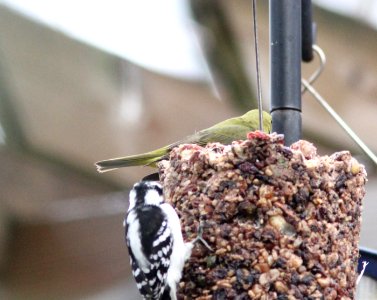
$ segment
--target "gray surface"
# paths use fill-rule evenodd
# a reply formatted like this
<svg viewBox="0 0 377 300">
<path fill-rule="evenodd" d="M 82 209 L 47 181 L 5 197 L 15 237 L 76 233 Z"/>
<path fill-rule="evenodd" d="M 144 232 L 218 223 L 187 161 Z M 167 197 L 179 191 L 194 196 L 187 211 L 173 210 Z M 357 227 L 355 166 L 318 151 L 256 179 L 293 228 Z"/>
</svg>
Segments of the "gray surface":
<svg viewBox="0 0 377 300">
<path fill-rule="evenodd" d="M 368 277 L 363 277 L 360 282 L 358 287 L 357 288 L 357 292 L 356 299 L 359 300 L 376 300 L 377 298 L 377 281 L 372 279 Z"/>
<path fill-rule="evenodd" d="M 366 188 L 366 195 L 364 199 L 362 218 L 361 234 L 360 245 L 372 249 L 377 250 L 377 236 L 376 232 L 377 224 L 377 177 L 369 177 L 368 182 Z"/>
</svg>

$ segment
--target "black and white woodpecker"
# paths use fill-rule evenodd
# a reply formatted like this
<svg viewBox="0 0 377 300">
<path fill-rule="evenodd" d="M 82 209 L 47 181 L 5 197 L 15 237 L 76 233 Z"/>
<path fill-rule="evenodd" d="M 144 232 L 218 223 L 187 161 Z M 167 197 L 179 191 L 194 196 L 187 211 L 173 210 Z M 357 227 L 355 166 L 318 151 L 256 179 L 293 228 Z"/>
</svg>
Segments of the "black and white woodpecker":
<svg viewBox="0 0 377 300">
<path fill-rule="evenodd" d="M 185 262 L 191 255 L 192 249 L 195 243 L 200 240 L 207 248 L 211 249 L 208 245 L 202 238 L 202 228 L 200 225 L 197 238 L 190 242 L 185 243 L 182 236 L 180 220 L 176 212 L 172 206 L 164 201 L 162 186 L 159 183 L 151 181 L 142 181 L 134 185 L 129 196 L 129 208 L 124 222 L 127 246 L 129 251 L 130 261 L 132 272 L 139 290 L 144 299 L 153 300 L 173 300 L 177 299 L 176 293 L 177 285 L 182 277 L 182 273 Z"/>
</svg>

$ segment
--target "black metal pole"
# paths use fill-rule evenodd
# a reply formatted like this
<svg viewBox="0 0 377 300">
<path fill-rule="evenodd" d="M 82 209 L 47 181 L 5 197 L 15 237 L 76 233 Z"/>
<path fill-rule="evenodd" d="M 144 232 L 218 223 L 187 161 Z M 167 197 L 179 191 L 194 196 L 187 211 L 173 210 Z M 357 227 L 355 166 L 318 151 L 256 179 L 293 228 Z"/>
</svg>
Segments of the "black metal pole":
<svg viewBox="0 0 377 300">
<path fill-rule="evenodd" d="M 312 21 L 312 0 L 302 0 L 302 35 L 301 33 L 302 39 L 302 60 L 305 62 L 311 62 L 313 59 L 313 47 L 315 31 L 314 27 L 315 27 Z"/>
<path fill-rule="evenodd" d="M 301 59 L 302 55 L 301 32 L 301 21 L 302 7 L 301 0 L 270 0 L 270 56 L 271 96 L 271 102 L 272 128 L 274 132 L 283 133 L 285 136 L 285 143 L 289 145 L 301 138 Z"/>
</svg>

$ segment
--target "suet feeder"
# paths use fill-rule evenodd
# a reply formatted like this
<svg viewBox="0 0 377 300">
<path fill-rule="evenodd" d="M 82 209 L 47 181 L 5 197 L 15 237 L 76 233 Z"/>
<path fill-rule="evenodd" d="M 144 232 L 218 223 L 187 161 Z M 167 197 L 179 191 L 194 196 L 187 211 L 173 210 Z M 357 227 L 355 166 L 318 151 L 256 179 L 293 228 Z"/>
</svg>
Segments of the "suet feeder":
<svg viewBox="0 0 377 300">
<path fill-rule="evenodd" d="M 226 146 L 216 143 L 202 147 L 195 145 L 181 145 L 171 151 L 170 160 L 160 163 L 160 176 L 166 198 L 175 208 L 181 219 L 183 235 L 188 241 L 195 237 L 199 221 L 204 225 L 204 237 L 213 249 L 212 253 L 202 245 L 196 246 L 184 270 L 178 293 L 178 299 L 354 299 L 357 274 L 358 246 L 361 216 L 361 202 L 365 192 L 366 171 L 346 150 L 329 156 L 318 156 L 313 145 L 305 141 L 296 142 L 289 147 L 284 146 L 283 136 L 278 134 L 265 134 L 257 132 L 249 134 L 248 139 L 234 142 Z"/>
</svg>

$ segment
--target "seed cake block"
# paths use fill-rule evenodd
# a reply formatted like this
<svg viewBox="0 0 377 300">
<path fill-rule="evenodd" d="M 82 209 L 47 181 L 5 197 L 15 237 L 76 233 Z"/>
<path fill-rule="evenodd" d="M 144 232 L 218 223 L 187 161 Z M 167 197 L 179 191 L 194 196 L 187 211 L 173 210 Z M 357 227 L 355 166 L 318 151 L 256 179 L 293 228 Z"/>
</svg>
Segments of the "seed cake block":
<svg viewBox="0 0 377 300">
<path fill-rule="evenodd" d="M 236 141 L 229 145 L 213 143 L 203 147 L 191 144 L 181 145 L 172 150 L 169 160 L 163 161 L 158 165 L 166 199 L 175 207 L 181 219 L 183 234 L 187 241 L 195 238 L 200 219 L 205 226 L 204 237 L 215 251 L 211 252 L 199 243 L 195 248 L 192 255 L 185 267 L 183 277 L 178 290 L 178 299 L 327 299 L 354 299 L 362 202 L 365 193 L 366 173 L 364 167 L 353 158 L 348 151 L 337 152 L 330 156 L 319 156 L 314 145 L 302 140 L 289 147 L 283 145 L 283 135 L 254 132 L 249 134 L 246 140 Z"/>
</svg>

